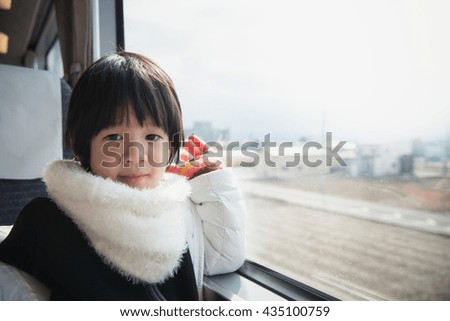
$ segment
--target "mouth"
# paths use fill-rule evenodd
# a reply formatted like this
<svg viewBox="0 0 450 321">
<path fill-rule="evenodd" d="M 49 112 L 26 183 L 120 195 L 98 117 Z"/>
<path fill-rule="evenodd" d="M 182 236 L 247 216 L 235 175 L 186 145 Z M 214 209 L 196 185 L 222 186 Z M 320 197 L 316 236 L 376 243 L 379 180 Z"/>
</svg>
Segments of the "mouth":
<svg viewBox="0 0 450 321">
<path fill-rule="evenodd" d="M 119 180 L 129 185 L 134 185 L 140 182 L 147 177 L 149 177 L 149 175 L 147 174 L 133 174 L 131 175 L 127 175 L 119 176 Z"/>
</svg>

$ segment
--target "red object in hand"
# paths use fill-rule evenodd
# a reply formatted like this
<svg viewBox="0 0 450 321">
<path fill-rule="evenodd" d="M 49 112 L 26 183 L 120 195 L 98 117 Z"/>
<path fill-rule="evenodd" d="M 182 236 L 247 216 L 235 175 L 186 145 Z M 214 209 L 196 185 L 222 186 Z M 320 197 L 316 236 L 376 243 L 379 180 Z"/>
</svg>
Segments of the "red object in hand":
<svg viewBox="0 0 450 321">
<path fill-rule="evenodd" d="M 203 155 L 208 151 L 209 147 L 206 143 L 197 136 L 192 135 L 187 138 L 184 144 L 180 154 L 180 158 L 181 164 L 170 164 L 167 169 L 167 172 L 169 172 L 185 176 L 189 179 L 193 178 L 197 174 L 202 170 L 202 172 L 208 172 L 220 168 L 217 166 L 207 166 L 203 161 Z"/>
<path fill-rule="evenodd" d="M 187 139 L 184 143 L 182 152 L 180 156 L 180 160 L 183 162 L 187 162 L 193 159 L 193 160 L 197 160 L 199 157 L 207 152 L 209 148 L 204 141 L 199 138 L 198 136 L 192 135 L 187 138 Z"/>
</svg>

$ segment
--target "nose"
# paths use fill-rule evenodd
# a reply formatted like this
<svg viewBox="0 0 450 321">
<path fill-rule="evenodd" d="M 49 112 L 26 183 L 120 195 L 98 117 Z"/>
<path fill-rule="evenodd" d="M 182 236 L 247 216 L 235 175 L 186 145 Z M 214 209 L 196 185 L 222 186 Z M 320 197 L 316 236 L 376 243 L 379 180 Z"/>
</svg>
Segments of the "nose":
<svg viewBox="0 0 450 321">
<path fill-rule="evenodd" d="M 130 142 L 125 142 L 124 149 L 124 164 L 139 164 L 143 163 L 148 160 L 147 152 L 146 149 L 146 145 L 139 141 L 128 141 Z"/>
</svg>

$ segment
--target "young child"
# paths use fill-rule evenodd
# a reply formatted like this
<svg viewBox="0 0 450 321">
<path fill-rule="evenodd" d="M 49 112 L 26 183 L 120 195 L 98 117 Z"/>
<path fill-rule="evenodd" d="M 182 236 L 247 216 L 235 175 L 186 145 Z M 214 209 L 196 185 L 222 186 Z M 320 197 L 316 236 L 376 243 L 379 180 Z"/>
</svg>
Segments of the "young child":
<svg viewBox="0 0 450 321">
<path fill-rule="evenodd" d="M 60 300 L 196 300 L 201 298 L 203 276 L 231 272 L 239 268 L 245 259 L 243 201 L 229 170 L 204 165 L 200 157 L 207 149 L 198 138 L 192 136 L 186 148 L 197 161 L 181 168 L 173 165 L 183 141 L 182 113 L 172 81 L 160 67 L 144 56 L 128 52 L 120 52 L 100 59 L 88 68 L 74 88 L 69 107 L 65 140 L 76 156 L 76 161 L 60 160 L 49 164 L 44 171 L 43 178 L 50 197 L 34 199 L 23 209 L 10 233 L 0 245 L 0 260 L 14 266 L 38 279 L 51 291 L 51 299 Z"/>
</svg>

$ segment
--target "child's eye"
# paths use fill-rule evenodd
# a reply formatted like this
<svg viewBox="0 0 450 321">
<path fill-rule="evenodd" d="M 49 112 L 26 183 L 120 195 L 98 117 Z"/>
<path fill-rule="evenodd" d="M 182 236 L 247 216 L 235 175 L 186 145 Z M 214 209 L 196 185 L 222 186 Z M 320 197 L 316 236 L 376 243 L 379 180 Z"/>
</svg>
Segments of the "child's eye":
<svg viewBox="0 0 450 321">
<path fill-rule="evenodd" d="M 160 136 L 156 134 L 150 134 L 145 136 L 146 140 L 151 141 L 156 141 L 162 138 L 160 137 L 162 136 Z"/>
<path fill-rule="evenodd" d="M 118 134 L 109 134 L 111 135 L 107 135 L 105 139 L 109 141 L 117 141 L 122 140 L 122 136 Z"/>
</svg>

